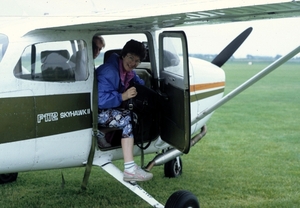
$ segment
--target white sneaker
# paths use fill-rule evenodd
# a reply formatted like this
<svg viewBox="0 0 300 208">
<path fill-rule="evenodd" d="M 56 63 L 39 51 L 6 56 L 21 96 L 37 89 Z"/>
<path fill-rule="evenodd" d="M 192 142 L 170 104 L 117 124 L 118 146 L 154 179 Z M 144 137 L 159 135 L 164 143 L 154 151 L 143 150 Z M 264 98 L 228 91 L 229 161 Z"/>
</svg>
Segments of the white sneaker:
<svg viewBox="0 0 300 208">
<path fill-rule="evenodd" d="M 123 179 L 125 181 L 147 181 L 153 178 L 153 174 L 142 169 L 138 166 L 136 164 L 135 171 L 133 173 L 127 172 L 125 169 Z"/>
</svg>

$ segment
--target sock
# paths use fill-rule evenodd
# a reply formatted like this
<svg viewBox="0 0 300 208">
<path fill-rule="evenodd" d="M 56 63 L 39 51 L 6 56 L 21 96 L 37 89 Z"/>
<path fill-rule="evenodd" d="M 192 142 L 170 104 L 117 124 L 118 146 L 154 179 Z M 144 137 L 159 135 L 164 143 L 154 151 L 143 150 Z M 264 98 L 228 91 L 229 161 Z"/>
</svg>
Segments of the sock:
<svg viewBox="0 0 300 208">
<path fill-rule="evenodd" d="M 126 172 L 133 173 L 135 170 L 135 165 L 134 161 L 132 161 L 124 163 L 124 168 Z"/>
</svg>

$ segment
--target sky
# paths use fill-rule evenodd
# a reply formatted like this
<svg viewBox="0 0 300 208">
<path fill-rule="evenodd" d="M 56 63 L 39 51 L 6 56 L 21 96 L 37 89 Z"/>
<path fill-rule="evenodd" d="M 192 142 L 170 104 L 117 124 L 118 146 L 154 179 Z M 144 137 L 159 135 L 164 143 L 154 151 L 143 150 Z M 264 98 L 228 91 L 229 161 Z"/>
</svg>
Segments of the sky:
<svg viewBox="0 0 300 208">
<path fill-rule="evenodd" d="M 247 54 L 265 56 L 285 55 L 286 54 L 300 45 L 300 18 L 287 18 L 283 19 L 263 20 L 229 23 L 214 25 L 192 26 L 182 28 L 187 34 L 189 45 L 189 52 L 191 53 L 198 52 L 196 53 L 217 54 L 225 47 L 237 36 L 242 32 L 249 27 L 253 28 L 252 32 L 239 49 L 235 52 L 234 56 L 238 58 L 241 57 L 246 57 Z M 300 56 L 298 53 L 297 57 Z"/>
<path fill-rule="evenodd" d="M 217 54 L 223 50 L 232 40 L 250 26 L 254 29 L 238 50 L 233 54 L 235 58 L 243 58 L 248 55 L 267 56 L 275 57 L 277 55 L 285 55 L 300 45 L 300 18 L 286 18 L 284 19 L 262 20 L 243 22 L 241 22 L 195 26 L 191 26 L 176 28 L 170 28 L 170 30 L 184 30 L 187 36 L 189 53 L 212 54 Z M 135 38 L 140 41 L 140 36 L 130 36 L 122 37 L 105 37 L 108 48 L 117 48 L 131 38 Z M 300 57 L 298 53 L 297 57 Z M 115 41 L 117 38 L 118 42 Z M 119 41 L 122 42 L 120 45 Z"/>
<path fill-rule="evenodd" d="M 300 18 L 290 18 L 286 19 L 262 20 L 207 25 L 193 26 L 181 28 L 186 32 L 188 39 L 190 53 L 194 53 L 217 54 L 238 35 L 248 27 L 253 27 L 253 31 L 243 45 L 238 49 L 234 55 L 236 58 L 245 57 L 249 54 L 253 55 L 268 56 L 284 55 L 295 48 L 300 45 Z M 72 4 L 66 4 L 65 1 L 57 0 L 41 0 L 37 1 L 31 0 L 13 0 L 9 1 L 5 0 L 0 0 L 2 6 L 0 8 L 0 17 L 7 16 L 25 16 L 50 14 L 57 15 L 66 15 L 81 12 L 100 12 L 115 9 L 116 5 L 122 6 L 122 9 L 131 8 L 137 8 L 150 5 L 156 5 L 162 2 L 165 4 L 166 2 L 179 3 L 186 2 L 181 0 L 164 0 L 166 1 L 156 0 L 148 1 L 134 0 L 129 4 L 123 1 L 117 0 L 111 0 L 115 3 L 105 4 L 103 0 L 72 0 Z M 223 0 L 201 0 L 205 3 L 203 6 L 212 4 L 218 1 L 218 5 L 223 3 L 225 7 L 229 6 L 229 1 Z M 230 4 L 236 4 L 238 3 L 230 0 Z M 264 0 L 265 3 L 272 0 Z M 247 1 L 239 1 L 241 4 Z M 34 4 L 27 2 L 35 2 Z M 176 27 L 176 30 L 181 29 Z M 65 9 L 67 5 L 68 10 Z"/>
</svg>

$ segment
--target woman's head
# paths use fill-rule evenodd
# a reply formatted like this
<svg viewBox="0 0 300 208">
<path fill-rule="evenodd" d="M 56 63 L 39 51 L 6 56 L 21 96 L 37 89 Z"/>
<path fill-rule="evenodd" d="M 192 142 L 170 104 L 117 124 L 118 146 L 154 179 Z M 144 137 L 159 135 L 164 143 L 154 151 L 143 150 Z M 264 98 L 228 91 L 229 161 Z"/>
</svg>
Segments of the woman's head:
<svg viewBox="0 0 300 208">
<path fill-rule="evenodd" d="M 122 58 L 124 58 L 129 52 L 132 55 L 138 56 L 140 59 L 140 61 L 143 61 L 146 55 L 146 50 L 145 45 L 141 42 L 132 39 L 126 43 L 123 48 L 121 54 Z"/>
<path fill-rule="evenodd" d="M 126 43 L 122 50 L 121 54 L 123 61 L 123 65 L 126 71 L 128 71 L 132 70 L 145 58 L 146 54 L 146 49 L 143 43 L 132 39 Z"/>
</svg>

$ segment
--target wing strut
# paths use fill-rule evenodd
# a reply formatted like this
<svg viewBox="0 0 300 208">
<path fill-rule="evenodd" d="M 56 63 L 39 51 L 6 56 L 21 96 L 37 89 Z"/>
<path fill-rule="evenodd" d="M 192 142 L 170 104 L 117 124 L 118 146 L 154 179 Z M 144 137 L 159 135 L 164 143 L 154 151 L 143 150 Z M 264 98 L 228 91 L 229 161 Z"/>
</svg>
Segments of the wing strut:
<svg viewBox="0 0 300 208">
<path fill-rule="evenodd" d="M 300 52 L 300 46 L 298 46 L 298 47 L 291 51 L 291 52 L 275 61 L 245 82 L 229 93 L 216 103 L 212 106 L 203 111 L 203 112 L 192 121 L 192 125 L 196 123 L 200 120 L 208 115 L 218 108 L 243 91 L 274 70 L 284 63 L 291 59 L 293 57 Z"/>
</svg>

